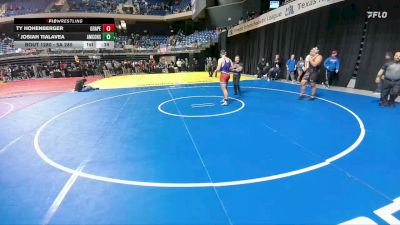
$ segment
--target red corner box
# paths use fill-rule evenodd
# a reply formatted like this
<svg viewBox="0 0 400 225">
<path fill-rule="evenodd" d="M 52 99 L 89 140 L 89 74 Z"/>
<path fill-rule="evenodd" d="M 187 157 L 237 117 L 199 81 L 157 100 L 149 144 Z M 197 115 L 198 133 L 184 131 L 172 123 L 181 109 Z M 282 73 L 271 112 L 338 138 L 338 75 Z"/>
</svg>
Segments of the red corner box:
<svg viewBox="0 0 400 225">
<path fill-rule="evenodd" d="M 114 32 L 115 28 L 115 25 L 113 24 L 103 24 L 102 27 L 102 32 Z"/>
</svg>

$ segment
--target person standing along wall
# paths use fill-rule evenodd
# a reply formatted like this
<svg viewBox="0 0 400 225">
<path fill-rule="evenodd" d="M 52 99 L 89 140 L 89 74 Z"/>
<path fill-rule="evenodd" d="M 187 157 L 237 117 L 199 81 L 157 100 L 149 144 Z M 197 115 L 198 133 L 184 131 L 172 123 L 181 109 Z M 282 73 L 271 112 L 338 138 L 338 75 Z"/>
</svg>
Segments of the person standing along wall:
<svg viewBox="0 0 400 225">
<path fill-rule="evenodd" d="M 210 78 L 211 77 L 213 76 L 214 69 L 213 71 L 212 60 L 212 59 L 210 56 L 208 59 L 207 57 L 206 64 L 206 70 L 208 73 Z"/>
<path fill-rule="evenodd" d="M 305 62 L 301 56 L 297 64 L 297 82 L 300 82 L 302 78 L 304 72 L 305 66 Z"/>
<path fill-rule="evenodd" d="M 286 65 L 287 71 L 286 80 L 289 81 L 289 76 L 293 84 L 295 81 L 295 72 L 297 65 L 297 63 L 295 59 L 295 55 L 293 53 L 290 58 L 287 62 Z"/>
<path fill-rule="evenodd" d="M 214 57 L 212 60 L 212 71 L 215 71 L 217 67 L 218 63 L 217 59 Z M 215 77 L 217 77 L 217 73 L 215 73 Z"/>
<path fill-rule="evenodd" d="M 337 54 L 338 54 L 336 50 L 333 50 L 330 58 L 329 56 L 324 62 L 324 66 L 326 70 L 325 77 L 325 82 L 323 82 L 323 85 L 328 88 L 331 86 L 336 84 L 338 79 L 338 75 L 340 67 L 340 62 L 338 58 L 337 59 Z"/>
<path fill-rule="evenodd" d="M 181 59 L 178 59 L 176 63 L 177 67 L 179 72 L 182 72 L 182 67 L 183 61 L 182 63 Z"/>
</svg>

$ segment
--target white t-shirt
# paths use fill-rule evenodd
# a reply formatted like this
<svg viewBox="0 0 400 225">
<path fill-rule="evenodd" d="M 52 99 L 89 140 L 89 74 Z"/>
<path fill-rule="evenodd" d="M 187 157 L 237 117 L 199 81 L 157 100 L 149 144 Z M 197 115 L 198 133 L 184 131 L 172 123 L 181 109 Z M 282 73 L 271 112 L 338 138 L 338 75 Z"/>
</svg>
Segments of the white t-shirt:
<svg viewBox="0 0 400 225">
<path fill-rule="evenodd" d="M 306 71 L 309 67 L 311 58 L 311 55 L 307 55 L 305 59 L 305 69 Z"/>
</svg>

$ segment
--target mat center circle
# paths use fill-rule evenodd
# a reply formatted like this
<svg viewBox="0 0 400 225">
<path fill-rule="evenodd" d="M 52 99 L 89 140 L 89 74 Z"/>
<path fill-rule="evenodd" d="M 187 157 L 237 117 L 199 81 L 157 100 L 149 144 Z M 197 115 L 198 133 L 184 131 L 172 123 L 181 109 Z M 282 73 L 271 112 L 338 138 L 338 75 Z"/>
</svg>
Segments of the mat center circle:
<svg viewBox="0 0 400 225">
<path fill-rule="evenodd" d="M 123 142 L 116 148 L 115 143 L 115 135 L 107 136 L 102 136 L 104 144 L 95 148 L 86 140 L 81 140 L 79 148 L 72 145 L 66 145 L 64 152 L 44 141 L 44 152 L 39 141 L 42 132 L 44 140 L 53 140 L 52 135 L 58 133 L 53 130 L 59 130 L 65 123 L 65 119 L 73 127 L 79 128 L 77 132 L 84 134 L 99 132 L 88 127 L 87 131 L 81 129 L 81 122 L 73 123 L 75 121 L 86 121 L 80 117 L 88 116 L 91 118 L 94 113 L 99 113 L 99 107 L 96 103 L 107 103 L 105 108 L 110 110 L 100 110 L 104 117 L 115 113 L 110 109 L 115 109 L 124 104 L 136 109 L 136 105 L 127 104 L 126 97 L 139 94 L 150 93 L 165 97 L 165 89 L 150 89 L 103 98 L 76 106 L 56 115 L 43 124 L 36 132 L 34 139 L 34 147 L 40 158 L 53 167 L 71 174 L 77 174 L 82 177 L 99 181 L 113 183 L 138 186 L 191 188 L 196 187 L 217 187 L 241 185 L 270 181 L 289 177 L 305 173 L 322 168 L 329 165 L 333 162 L 344 157 L 356 149 L 365 138 L 365 127 L 359 116 L 349 109 L 335 102 L 322 98 L 318 98 L 320 103 L 328 103 L 329 109 L 336 108 L 343 110 L 349 119 L 355 119 L 348 128 L 353 127 L 358 134 L 356 140 L 349 138 L 345 144 L 341 145 L 340 152 L 335 149 L 323 157 L 310 157 L 306 154 L 301 154 L 310 159 L 308 164 L 295 164 L 298 160 L 290 162 L 295 165 L 290 168 L 283 168 L 274 172 L 264 175 L 264 170 L 258 170 L 258 175 L 244 176 L 238 178 L 208 180 L 200 164 L 192 168 L 193 162 L 188 159 L 198 160 L 192 152 L 186 150 L 188 146 L 200 147 L 201 150 L 207 149 L 195 143 L 193 137 L 208 134 L 208 143 L 219 143 L 220 137 L 214 133 L 204 133 L 204 130 L 212 132 L 209 128 L 202 126 L 203 120 L 188 120 L 190 125 L 198 128 L 190 130 L 186 128 L 189 137 L 185 139 L 176 136 L 179 140 L 174 140 L 168 135 L 177 128 L 176 119 L 167 119 L 158 113 L 149 113 L 149 111 L 157 112 L 156 107 L 159 101 L 153 97 L 153 101 L 149 98 L 144 107 L 149 110 L 141 111 L 136 111 L 136 115 L 131 123 L 127 123 L 126 118 L 132 118 L 131 109 L 118 116 L 122 118 L 116 130 L 109 130 L 106 126 L 107 134 L 115 132 L 122 141 L 134 138 L 135 142 L 141 141 L 145 151 L 131 151 L 132 147 Z M 230 107 L 225 107 L 218 104 L 222 97 L 216 96 L 187 96 L 178 98 L 173 98 L 160 104 L 158 109 L 170 108 L 172 112 L 177 112 L 176 117 L 202 117 L 219 116 L 215 114 L 194 114 L 186 115 L 184 109 L 208 108 L 225 109 L 229 111 L 220 114 L 230 114 L 241 110 L 245 105 L 242 100 L 230 98 Z M 255 125 L 264 125 L 259 122 L 260 116 L 265 115 L 264 110 L 274 110 L 277 105 L 263 105 L 267 108 L 255 109 L 261 99 L 269 98 L 281 102 L 289 99 L 284 95 L 278 95 L 274 92 L 286 93 L 297 96 L 297 92 L 261 87 L 246 87 L 249 91 L 247 97 L 253 96 L 253 101 L 247 100 L 248 107 L 256 110 L 245 110 L 242 115 L 234 115 L 246 120 L 246 124 L 253 124 L 249 121 L 255 118 Z M 224 161 L 232 164 L 232 160 L 236 160 L 240 166 L 247 156 L 253 157 L 253 154 L 241 154 L 242 149 L 235 148 L 228 154 L 221 154 L 221 151 L 208 151 L 209 154 L 200 156 L 202 162 L 204 157 L 208 157 L 205 162 L 218 158 L 216 163 L 207 164 L 207 169 L 214 165 L 217 170 Z M 159 130 L 155 130 L 151 135 L 143 134 L 136 132 L 126 133 L 125 130 L 137 125 L 138 118 L 145 118 L 149 121 L 160 121 L 156 123 L 146 123 L 152 127 L 157 129 L 162 121 L 162 129 L 172 131 L 161 138 Z M 166 168 L 174 170 L 175 174 L 186 175 L 190 178 L 183 182 L 179 177 L 170 176 L 175 180 L 152 181 L 148 178 L 150 173 L 165 176 Z M 240 139 L 235 132 L 230 132 L 231 138 L 235 138 L 234 146 L 240 143 L 247 146 L 249 139 Z M 286 137 L 282 138 L 277 136 L 273 139 L 280 145 L 291 143 L 304 149 L 298 142 L 288 142 Z M 112 159 L 127 160 L 128 156 L 135 160 L 136 164 L 122 164 Z M 172 90 L 183 92 L 193 92 L 197 87 L 183 87 Z M 93 159 L 103 152 L 109 154 L 109 149 L 113 149 L 113 155 L 105 158 Z M 163 151 L 153 151 L 160 148 L 160 140 L 163 140 L 163 144 L 172 144 L 174 148 L 163 148 Z M 260 165 L 270 166 L 272 162 L 266 155 L 269 151 L 264 151 L 263 159 L 269 161 Z M 85 170 L 77 172 L 76 167 L 79 163 L 83 165 L 90 164 Z M 260 95 L 255 90 L 271 91 L 272 95 Z M 193 174 L 198 172 L 203 176 L 201 180 L 193 179 Z M 131 172 L 125 172 L 126 177 L 118 178 L 121 172 L 127 169 Z M 254 126 L 241 126 L 250 132 L 254 130 Z M 142 154 L 147 154 L 145 160 L 137 161 Z M 129 177 L 133 173 L 142 178 L 138 179 Z M 263 146 L 265 138 L 256 140 L 262 141 L 257 146 Z M 316 103 L 303 106 L 308 108 L 315 107 Z M 177 162 L 174 167 L 169 167 L 171 161 Z M 200 86 L 204 88 L 218 88 L 215 86 Z M 253 168 L 254 160 L 251 160 L 249 169 Z M 305 110 L 302 115 L 306 116 L 310 110 Z M 82 119 L 71 120 L 69 119 L 77 116 Z M 115 149 L 128 149 L 119 153 Z M 290 154 L 297 154 L 298 150 L 294 149 Z M 238 153 L 239 157 L 231 157 L 233 153 Z M 93 122 L 104 124 L 102 119 Z M 267 132 L 262 134 L 274 133 L 273 128 L 269 127 L 272 132 Z M 68 143 L 76 142 L 75 138 L 68 141 Z M 296 99 L 291 104 L 300 103 Z M 293 109 L 287 109 L 286 113 L 290 113 Z M 235 170 L 230 175 L 237 176 Z M 65 134 L 64 138 L 74 137 Z M 184 99 L 193 99 L 185 103 Z M 110 124 L 115 124 L 116 120 L 112 120 Z M 111 163 L 103 164 L 108 159 Z M 141 162 L 145 167 L 138 167 Z M 188 126 L 184 120 L 183 127 Z M 82 149 L 88 149 L 93 151 L 82 151 Z M 230 170 L 235 167 L 224 167 Z M 82 161 L 82 159 L 90 159 L 90 161 Z M 156 167 L 148 167 L 151 163 Z M 110 165 L 109 170 L 103 168 Z M 313 114 L 318 117 L 321 113 Z M 113 170 L 119 174 L 112 174 Z M 208 102 L 212 99 L 217 102 Z M 100 176 L 99 169 L 103 171 Z M 87 113 L 81 113 L 83 109 Z M 169 91 L 169 95 L 173 94 Z"/>
<path fill-rule="evenodd" d="M 223 116 L 235 113 L 241 111 L 245 107 L 245 103 L 239 99 L 230 97 L 228 101 L 230 105 L 226 106 L 221 106 L 222 96 L 187 96 L 185 97 L 174 98 L 163 102 L 158 106 L 158 110 L 162 113 L 170 116 L 181 117 L 198 118 Z"/>
</svg>

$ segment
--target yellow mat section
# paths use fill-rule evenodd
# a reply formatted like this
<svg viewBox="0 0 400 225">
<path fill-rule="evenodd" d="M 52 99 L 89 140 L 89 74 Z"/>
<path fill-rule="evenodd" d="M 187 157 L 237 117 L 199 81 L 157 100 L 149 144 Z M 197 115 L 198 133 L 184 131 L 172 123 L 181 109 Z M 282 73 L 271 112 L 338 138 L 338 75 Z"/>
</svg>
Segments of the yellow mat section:
<svg viewBox="0 0 400 225">
<path fill-rule="evenodd" d="M 138 87 L 155 86 L 164 86 L 182 84 L 189 84 L 212 83 L 219 83 L 219 72 L 217 78 L 214 77 L 210 78 L 207 72 L 184 72 L 182 73 L 175 73 L 153 74 L 129 75 L 115 76 L 96 81 L 90 84 L 90 85 L 94 87 L 103 89 L 124 88 Z M 242 76 L 241 80 L 254 80 L 254 78 L 247 76 Z M 232 75 L 230 80 L 232 82 Z"/>
</svg>

